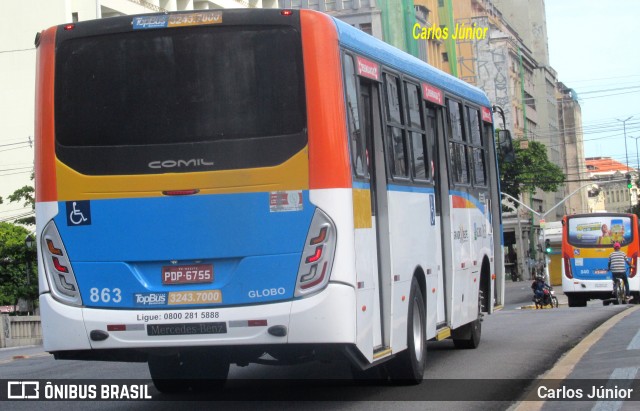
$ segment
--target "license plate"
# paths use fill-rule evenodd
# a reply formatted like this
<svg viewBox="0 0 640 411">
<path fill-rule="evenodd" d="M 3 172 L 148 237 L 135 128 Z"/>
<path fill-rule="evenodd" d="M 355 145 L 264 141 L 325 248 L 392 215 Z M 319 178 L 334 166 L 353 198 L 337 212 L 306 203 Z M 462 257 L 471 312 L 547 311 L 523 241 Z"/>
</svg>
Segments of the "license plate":
<svg viewBox="0 0 640 411">
<path fill-rule="evenodd" d="M 222 334 L 227 333 L 226 322 L 210 322 L 208 323 L 185 323 L 163 324 L 147 324 L 147 335 L 151 336 L 189 335 L 206 334 Z"/>
<path fill-rule="evenodd" d="M 182 305 L 205 304 L 222 303 L 222 294 L 220 290 L 199 290 L 197 291 L 191 291 L 169 292 L 168 295 L 168 305 Z"/>
<path fill-rule="evenodd" d="M 608 270 L 594 270 L 594 274 L 600 275 L 604 275 L 607 274 Z"/>
<path fill-rule="evenodd" d="M 608 288 L 608 284 L 602 283 L 596 283 L 595 286 L 597 288 Z"/>
<path fill-rule="evenodd" d="M 213 264 L 195 264 L 193 265 L 187 265 L 165 266 L 162 267 L 162 284 L 184 284 L 205 283 L 209 283 L 213 282 Z"/>
</svg>

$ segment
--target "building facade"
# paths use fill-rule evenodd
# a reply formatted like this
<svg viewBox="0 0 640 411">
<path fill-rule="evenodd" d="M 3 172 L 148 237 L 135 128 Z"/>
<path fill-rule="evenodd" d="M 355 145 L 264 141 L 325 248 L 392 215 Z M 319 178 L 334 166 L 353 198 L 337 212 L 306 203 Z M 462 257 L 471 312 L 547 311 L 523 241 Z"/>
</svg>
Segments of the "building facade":
<svg viewBox="0 0 640 411">
<path fill-rule="evenodd" d="M 598 188 L 594 187 L 590 196 L 588 206 L 590 212 L 628 212 L 638 201 L 638 171 L 623 164 L 609 157 L 588 157 L 585 161 L 589 177 Z M 629 174 L 632 187 L 628 189 L 626 175 Z"/>
<path fill-rule="evenodd" d="M 581 108 L 578 102 L 576 93 L 559 81 L 556 85 L 556 96 L 558 111 L 558 122 L 560 139 L 561 159 L 564 163 L 564 167 L 566 178 L 565 191 L 568 195 L 575 192 L 564 204 L 564 214 L 584 213 L 589 212 L 589 206 L 587 200 L 588 190 L 580 189 L 588 184 L 589 177 L 587 171 L 584 154 L 584 146 Z"/>
</svg>

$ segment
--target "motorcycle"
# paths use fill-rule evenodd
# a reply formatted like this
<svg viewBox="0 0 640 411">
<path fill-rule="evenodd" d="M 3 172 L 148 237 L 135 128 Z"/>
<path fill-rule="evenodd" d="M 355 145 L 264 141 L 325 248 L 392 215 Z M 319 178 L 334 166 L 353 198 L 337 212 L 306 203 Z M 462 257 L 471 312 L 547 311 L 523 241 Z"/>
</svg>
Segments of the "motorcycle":
<svg viewBox="0 0 640 411">
<path fill-rule="evenodd" d="M 553 308 L 558 308 L 558 300 L 552 287 L 546 285 L 543 290 L 543 295 L 539 296 L 534 294 L 533 300 L 536 309 L 541 309 L 549 305 Z"/>
</svg>

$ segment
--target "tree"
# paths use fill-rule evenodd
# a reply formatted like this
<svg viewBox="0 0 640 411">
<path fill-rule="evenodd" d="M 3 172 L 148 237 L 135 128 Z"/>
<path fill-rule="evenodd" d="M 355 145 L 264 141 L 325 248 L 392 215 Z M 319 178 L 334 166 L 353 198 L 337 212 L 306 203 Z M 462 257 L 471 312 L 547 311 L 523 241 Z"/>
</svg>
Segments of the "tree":
<svg viewBox="0 0 640 411">
<path fill-rule="evenodd" d="M 24 227 L 8 223 L 0 222 L 0 305 L 13 305 L 17 304 L 19 298 L 25 298 L 30 301 L 34 300 L 38 297 L 37 259 L 35 250 L 29 250 L 25 245 L 25 239 L 29 233 Z"/>
<path fill-rule="evenodd" d="M 547 192 L 555 192 L 565 180 L 565 176 L 560 168 L 556 165 L 550 162 L 547 157 L 546 147 L 542 144 L 534 141 L 529 141 L 527 149 L 520 148 L 519 140 L 514 143 L 515 159 L 511 162 L 500 162 L 501 186 L 501 191 L 506 193 L 516 198 L 523 192 L 533 192 L 537 189 Z"/>
<path fill-rule="evenodd" d="M 31 207 L 32 210 L 35 211 L 35 193 L 34 186 L 26 185 L 14 191 L 8 198 L 10 202 L 19 202 L 23 201 L 23 207 Z M 17 218 L 15 222 L 19 224 L 30 225 L 35 225 L 35 213 L 33 215 L 21 218 Z M 31 175 L 31 180 L 34 180 L 34 172 Z M 0 204 L 2 203 L 2 199 L 0 197 Z"/>
</svg>

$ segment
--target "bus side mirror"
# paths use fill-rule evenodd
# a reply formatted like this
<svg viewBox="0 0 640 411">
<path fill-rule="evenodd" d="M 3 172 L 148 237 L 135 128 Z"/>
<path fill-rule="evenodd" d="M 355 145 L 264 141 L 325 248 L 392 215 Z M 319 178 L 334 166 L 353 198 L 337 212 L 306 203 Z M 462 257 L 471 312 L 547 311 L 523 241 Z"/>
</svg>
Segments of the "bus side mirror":
<svg viewBox="0 0 640 411">
<path fill-rule="evenodd" d="M 515 161 L 515 151 L 514 153 L 512 138 L 509 130 L 497 130 L 498 146 L 501 157 L 503 162 L 508 163 Z"/>
</svg>

